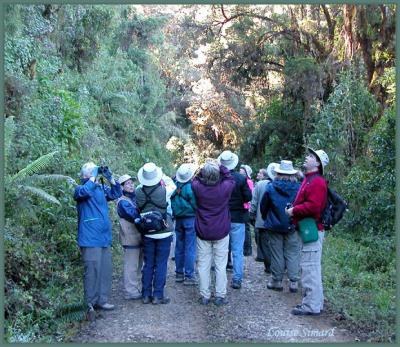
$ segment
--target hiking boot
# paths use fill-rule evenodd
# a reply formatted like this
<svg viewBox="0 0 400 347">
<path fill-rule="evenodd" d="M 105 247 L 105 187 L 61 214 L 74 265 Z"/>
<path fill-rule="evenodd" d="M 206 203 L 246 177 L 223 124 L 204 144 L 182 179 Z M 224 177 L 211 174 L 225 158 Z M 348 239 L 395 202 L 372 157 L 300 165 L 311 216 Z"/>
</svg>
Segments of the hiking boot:
<svg viewBox="0 0 400 347">
<path fill-rule="evenodd" d="M 154 305 L 163 304 L 168 304 L 170 301 L 170 299 L 166 297 L 160 298 L 154 297 L 152 301 L 153 306 Z"/>
<path fill-rule="evenodd" d="M 294 307 L 298 309 L 301 308 L 302 308 L 302 304 L 298 304 Z M 324 311 L 322 308 L 320 311 L 320 313 L 321 315 Z"/>
<path fill-rule="evenodd" d="M 95 307 L 103 310 L 113 310 L 115 307 L 115 305 L 107 303 L 101 305 L 99 304 L 95 305 Z"/>
<path fill-rule="evenodd" d="M 319 316 L 320 314 L 320 312 L 311 312 L 306 310 L 303 305 L 296 305 L 296 306 L 293 310 L 292 308 L 291 314 L 296 315 L 307 316 L 305 315 L 315 316 Z"/>
<path fill-rule="evenodd" d="M 226 267 L 226 270 L 229 272 L 233 272 L 233 267 L 232 263 L 228 263 Z"/>
<path fill-rule="evenodd" d="M 198 301 L 201 305 L 208 305 L 210 301 L 210 299 L 208 298 L 204 298 L 206 297 L 201 296 Z"/>
<path fill-rule="evenodd" d="M 143 304 L 149 304 L 151 302 L 152 298 L 149 296 L 144 296 L 142 300 Z"/>
<path fill-rule="evenodd" d="M 289 284 L 289 291 L 292 293 L 296 293 L 298 290 L 298 282 L 296 281 L 290 281 Z"/>
<path fill-rule="evenodd" d="M 282 281 L 270 280 L 267 285 L 267 288 L 272 290 L 281 291 L 283 290 Z"/>
<path fill-rule="evenodd" d="M 88 308 L 86 313 L 86 317 L 89 322 L 94 322 L 96 318 L 96 313 L 92 305 L 90 304 L 89 303 Z"/>
<path fill-rule="evenodd" d="M 184 285 L 186 286 L 190 286 L 197 285 L 198 283 L 196 279 L 194 278 L 185 278 L 183 282 Z"/>
<path fill-rule="evenodd" d="M 180 283 L 184 281 L 184 274 L 182 273 L 176 273 L 176 275 L 175 282 Z"/>
<path fill-rule="evenodd" d="M 228 300 L 226 298 L 220 297 L 216 297 L 214 303 L 216 306 L 220 306 L 228 304 Z"/>
<path fill-rule="evenodd" d="M 241 282 L 236 280 L 233 280 L 231 284 L 231 287 L 235 289 L 240 289 L 241 287 Z"/>
</svg>

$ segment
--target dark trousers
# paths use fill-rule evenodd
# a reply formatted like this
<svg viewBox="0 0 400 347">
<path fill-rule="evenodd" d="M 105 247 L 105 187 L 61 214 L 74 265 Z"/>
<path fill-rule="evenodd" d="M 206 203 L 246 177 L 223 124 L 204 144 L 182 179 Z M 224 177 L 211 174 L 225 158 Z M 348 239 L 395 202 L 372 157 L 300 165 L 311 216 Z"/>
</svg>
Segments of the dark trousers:
<svg viewBox="0 0 400 347">
<path fill-rule="evenodd" d="M 255 242 L 257 246 L 257 250 L 256 259 L 259 260 L 263 261 L 264 259 L 264 257 L 261 251 L 260 244 L 260 237 L 259 228 L 254 228 Z"/>
<path fill-rule="evenodd" d="M 81 251 L 84 268 L 84 291 L 85 303 L 93 305 L 97 304 L 102 305 L 108 303 L 111 291 L 112 279 L 112 262 L 111 247 L 80 247 Z"/>
<path fill-rule="evenodd" d="M 259 244 L 262 256 L 263 256 L 264 264 L 266 270 L 270 270 L 271 260 L 271 252 L 269 243 L 268 232 L 266 229 L 262 228 L 258 228 L 259 240 Z"/>
<path fill-rule="evenodd" d="M 252 241 L 251 234 L 250 223 L 248 222 L 246 223 L 245 224 L 245 237 L 243 253 L 244 256 L 251 256 L 252 254 Z"/>
<path fill-rule="evenodd" d="M 142 271 L 142 290 L 143 296 L 147 296 L 160 298 L 164 298 L 164 289 L 166 282 L 168 260 L 171 246 L 172 236 L 161 239 L 155 239 L 147 237 L 144 237 L 144 247 L 143 251 L 144 255 L 144 265 Z"/>
</svg>

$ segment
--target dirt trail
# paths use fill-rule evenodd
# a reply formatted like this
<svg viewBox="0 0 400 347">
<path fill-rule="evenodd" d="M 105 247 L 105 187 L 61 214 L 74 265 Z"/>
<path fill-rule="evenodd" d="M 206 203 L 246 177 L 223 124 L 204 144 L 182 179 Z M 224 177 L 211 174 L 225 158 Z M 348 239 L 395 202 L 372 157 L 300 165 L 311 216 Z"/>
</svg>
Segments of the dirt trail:
<svg viewBox="0 0 400 347">
<path fill-rule="evenodd" d="M 211 303 L 206 307 L 196 303 L 199 296 L 197 286 L 187 287 L 180 283 L 175 283 L 174 262 L 170 260 L 169 264 L 166 291 L 172 302 L 166 305 L 145 305 L 140 301 L 125 301 L 122 296 L 121 273 L 115 272 L 112 297 L 110 301 L 116 305 L 116 310 L 98 313 L 97 321 L 93 323 L 85 322 L 73 342 L 346 342 L 355 341 L 355 336 L 346 330 L 339 328 L 332 315 L 326 312 L 318 317 L 298 317 L 290 314 L 291 308 L 300 302 L 301 293 L 292 294 L 288 292 L 287 281 L 283 292 L 269 291 L 266 286 L 269 275 L 264 273 L 262 263 L 255 262 L 254 257 L 245 257 L 245 274 L 241 290 L 236 290 L 228 287 L 228 306 L 217 307 Z M 232 274 L 228 272 L 228 282 Z"/>
</svg>

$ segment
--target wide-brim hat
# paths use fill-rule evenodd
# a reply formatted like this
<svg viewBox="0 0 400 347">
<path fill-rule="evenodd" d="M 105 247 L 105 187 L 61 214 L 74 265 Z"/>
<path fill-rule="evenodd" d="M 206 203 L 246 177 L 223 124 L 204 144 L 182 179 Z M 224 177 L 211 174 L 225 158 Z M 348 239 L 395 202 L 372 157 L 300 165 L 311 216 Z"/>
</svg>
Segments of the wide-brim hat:
<svg viewBox="0 0 400 347">
<path fill-rule="evenodd" d="M 319 170 L 322 175 L 324 174 L 324 168 L 329 162 L 329 158 L 325 151 L 321 150 L 315 150 L 310 147 L 307 147 L 307 150 L 316 156 L 320 163 Z"/>
<path fill-rule="evenodd" d="M 274 170 L 276 173 L 290 175 L 296 174 L 298 170 L 293 169 L 293 165 L 292 161 L 286 160 L 281 160 L 280 164 Z"/>
<path fill-rule="evenodd" d="M 181 183 L 185 183 L 189 181 L 194 175 L 197 169 L 197 165 L 190 163 L 183 163 L 178 169 L 176 173 L 176 180 Z"/>
<path fill-rule="evenodd" d="M 141 184 L 145 186 L 151 186 L 155 185 L 160 182 L 161 179 L 163 174 L 161 168 L 156 166 L 154 163 L 150 162 L 145 164 L 139 169 L 138 174 L 138 179 Z"/>
<path fill-rule="evenodd" d="M 276 175 L 276 173 L 275 169 L 280 166 L 279 165 L 278 163 L 273 162 L 269 164 L 266 170 L 267 172 L 268 177 L 273 181 Z"/>
<path fill-rule="evenodd" d="M 240 166 L 241 169 L 242 167 L 245 172 L 247 177 L 250 178 L 251 178 L 252 170 L 250 166 L 248 165 L 243 164 L 243 165 Z"/>
<path fill-rule="evenodd" d="M 118 180 L 118 183 L 122 185 L 123 184 L 130 179 L 131 179 L 133 178 L 129 175 L 125 174 L 125 175 L 120 176 Z"/>
<path fill-rule="evenodd" d="M 224 166 L 230 170 L 233 170 L 237 165 L 239 161 L 239 160 L 238 156 L 234 153 L 228 150 L 221 153 L 218 158 L 219 163 Z"/>
</svg>

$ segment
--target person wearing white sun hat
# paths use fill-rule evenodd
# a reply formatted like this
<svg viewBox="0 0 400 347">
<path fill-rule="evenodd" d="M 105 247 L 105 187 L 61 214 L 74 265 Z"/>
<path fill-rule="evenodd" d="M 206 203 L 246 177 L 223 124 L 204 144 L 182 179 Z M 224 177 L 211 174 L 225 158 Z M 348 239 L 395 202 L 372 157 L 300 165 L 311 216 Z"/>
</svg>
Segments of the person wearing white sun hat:
<svg viewBox="0 0 400 347">
<path fill-rule="evenodd" d="M 130 175 L 125 174 L 120 177 L 117 182 L 121 184 L 123 195 L 116 201 L 117 213 L 119 217 L 120 227 L 119 239 L 124 250 L 123 265 L 123 272 L 124 298 L 128 300 L 131 299 L 133 300 L 142 298 L 141 291 L 141 271 L 143 259 L 142 241 L 142 237 L 135 224 L 135 219 L 139 217 L 139 211 L 137 207 L 134 182 Z"/>
<path fill-rule="evenodd" d="M 251 191 L 247 184 L 245 177 L 238 172 L 233 171 L 237 166 L 239 159 L 237 155 L 228 150 L 223 152 L 222 152 L 218 158 L 219 163 L 229 169 L 235 181 L 235 186 L 229 201 L 229 206 L 231 218 L 230 238 L 229 241 L 231 247 L 232 255 L 233 274 L 232 276 L 231 287 L 240 290 L 243 276 L 243 251 L 245 236 L 245 223 L 250 220 L 248 210 L 243 207 L 244 203 L 251 201 L 252 197 Z"/>
<path fill-rule="evenodd" d="M 267 231 L 267 235 L 271 254 L 271 269 L 272 277 L 267 286 L 268 289 L 281 291 L 283 288 L 282 282 L 284 274 L 285 268 L 287 269 L 287 275 L 290 281 L 289 286 L 289 291 L 294 293 L 298 291 L 300 249 L 300 242 L 299 237 L 289 218 L 285 212 L 286 205 L 290 204 L 294 201 L 300 185 L 297 181 L 297 170 L 293 168 L 292 161 L 286 160 L 282 160 L 279 165 L 274 168 L 276 176 L 273 182 L 267 186 L 260 204 L 261 217 L 265 220 L 264 227 Z"/>
<path fill-rule="evenodd" d="M 252 243 L 251 232 L 250 221 L 249 221 L 245 223 L 245 234 L 244 249 L 244 253 L 243 251 L 244 256 L 251 256 L 252 254 Z M 253 193 L 254 187 L 254 183 L 252 179 L 251 178 L 252 170 L 250 166 L 248 165 L 242 164 L 239 171 L 245 178 L 246 176 L 246 181 L 252 193 Z M 246 202 L 248 203 L 244 203 L 244 208 L 248 210 L 250 209 L 250 202 Z"/>
<path fill-rule="evenodd" d="M 151 302 L 154 304 L 167 304 L 171 300 L 165 296 L 164 290 L 166 282 L 168 260 L 172 238 L 172 234 L 167 225 L 163 229 L 150 233 L 144 233 L 143 241 L 144 247 L 144 265 L 142 271 L 142 289 L 143 303 L 147 304 Z M 166 188 L 160 183 L 163 175 L 162 169 L 157 166 L 154 163 L 150 162 L 143 165 L 138 172 L 138 179 L 141 184 L 136 190 L 136 197 L 139 210 L 141 214 L 149 212 L 158 211 L 163 217 L 165 222 L 167 218 Z"/>
<path fill-rule="evenodd" d="M 176 242 L 175 251 L 176 277 L 176 282 L 183 282 L 184 285 L 196 285 L 197 281 L 195 277 L 196 243 L 195 221 L 196 207 L 196 200 L 191 186 L 191 182 L 197 168 L 196 164 L 184 163 L 177 169 L 175 180 L 176 188 L 171 197 L 171 202 L 173 214 L 176 220 L 175 229 Z"/>
<path fill-rule="evenodd" d="M 319 315 L 323 308 L 324 301 L 322 280 L 321 265 L 322 248 L 324 236 L 324 228 L 321 219 L 321 214 L 326 204 L 328 191 L 327 183 L 324 177 L 324 168 L 329 162 L 329 158 L 325 151 L 321 150 L 317 150 L 307 147 L 308 152 L 303 165 L 305 169 L 305 176 L 292 207 L 287 209 L 286 212 L 292 219 L 298 229 L 298 221 L 309 216 L 314 219 L 317 225 L 318 231 L 318 240 L 314 242 L 302 243 L 300 264 L 301 270 L 301 281 L 304 294 L 301 304 L 298 305 L 290 312 L 295 315 Z"/>
<path fill-rule="evenodd" d="M 277 163 L 270 163 L 267 167 L 267 169 L 260 169 L 257 177 L 259 180 L 256 184 L 253 193 L 253 197 L 251 202 L 250 211 L 250 219 L 253 221 L 255 229 L 255 238 L 257 245 L 257 256 L 256 261 L 262 261 L 264 264 L 264 270 L 266 273 L 270 273 L 271 256 L 271 252 L 269 246 L 269 242 L 267 238 L 267 232 L 264 226 L 264 221 L 261 216 L 260 208 L 260 204 L 261 200 L 266 188 L 273 180 L 276 175 L 274 168 L 280 165 Z"/>
</svg>

